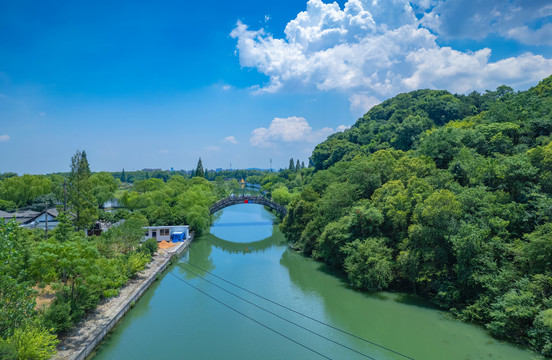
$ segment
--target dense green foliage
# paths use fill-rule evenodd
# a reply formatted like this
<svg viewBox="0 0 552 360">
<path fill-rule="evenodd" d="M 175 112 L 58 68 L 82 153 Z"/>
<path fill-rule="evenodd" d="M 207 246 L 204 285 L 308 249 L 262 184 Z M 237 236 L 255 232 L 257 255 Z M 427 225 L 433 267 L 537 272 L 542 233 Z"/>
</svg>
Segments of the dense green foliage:
<svg viewBox="0 0 552 360">
<path fill-rule="evenodd" d="M 7 178 L 0 182 L 0 198 L 5 202 L 12 202 L 11 206 L 2 206 L 6 210 L 11 210 L 16 206 L 20 207 L 31 204 L 34 199 L 42 195 L 52 193 L 54 185 L 50 177 L 42 175 L 25 175 L 21 176 L 15 176 Z"/>
<path fill-rule="evenodd" d="M 312 167 L 290 176 L 282 173 L 276 178 L 264 177 L 262 181 L 273 196 L 286 199 L 277 189 L 284 186 L 289 195 L 289 210 L 281 226 L 284 233 L 294 247 L 346 273 L 352 286 L 367 290 L 394 289 L 416 293 L 451 311 L 459 317 L 485 326 L 494 336 L 532 347 L 549 357 L 552 353 L 552 76 L 528 91 L 516 93 L 505 85 L 484 94 L 454 95 L 444 91 L 421 90 L 399 95 L 374 107 L 350 129 L 332 136 L 316 147 L 310 160 Z"/>
<path fill-rule="evenodd" d="M 122 203 L 128 209 L 144 215 L 151 226 L 172 225 L 179 225 L 188 224 L 195 232 L 200 233 L 207 229 L 211 222 L 209 208 L 217 199 L 228 195 L 224 181 L 218 186 L 201 177 L 195 177 L 191 179 L 187 179 L 179 175 L 173 175 L 166 183 L 159 179 L 153 178 L 135 182 L 133 189 L 122 194 Z"/>
<path fill-rule="evenodd" d="M 157 244 L 139 245 L 143 235 L 143 226 L 147 224 L 145 217 L 138 215 L 130 216 L 121 226 L 114 226 L 100 236 L 91 238 L 75 230 L 69 216 L 63 213 L 59 217 L 60 223 L 46 240 L 29 230 L 18 227 L 16 222 L 0 223 L 0 305 L 0 352 L 5 351 L 16 359 L 49 359 L 54 350 L 57 339 L 55 335 L 62 333 L 77 322 L 103 298 L 118 294 L 118 289 L 146 265 L 157 248 Z M 51 305 L 43 309 L 36 310 L 34 285 L 41 287 L 48 285 L 55 293 L 55 299 Z"/>
<path fill-rule="evenodd" d="M 118 210 L 115 214 L 99 211 L 98 207 L 107 200 L 112 199 L 119 186 L 118 182 L 111 174 L 103 172 L 91 174 L 85 152 L 78 151 L 71 160 L 71 172 L 67 174 L 68 212 L 61 212 L 58 217 L 59 224 L 45 236 L 43 231 L 22 229 L 14 220 L 4 223 L 3 218 L 0 223 L 0 322 L 0 359 L 48 359 L 55 351 L 58 336 L 68 330 L 89 311 L 95 308 L 101 299 L 117 295 L 120 288 L 131 278 L 145 267 L 157 250 L 157 241 L 152 239 L 141 244 L 144 234 L 143 227 L 156 223 L 161 225 L 190 224 L 193 230 L 200 232 L 208 227 L 211 221 L 209 206 L 219 197 L 226 196 L 232 188 L 226 183 L 213 184 L 202 178 L 187 179 L 179 175 L 172 176 L 165 181 L 156 177 L 139 181 L 122 191 L 122 200 L 129 209 Z M 58 175 L 47 176 L 3 174 L 0 180 L 0 194 L 6 197 L 0 205 L 7 207 L 26 206 L 39 211 L 58 203 L 58 210 L 62 208 L 59 201 L 64 196 L 60 186 L 64 179 Z M 88 228 L 98 216 L 109 222 L 125 219 L 122 223 L 115 224 L 99 236 L 88 237 L 78 228 Z M 33 289 L 46 289 L 55 296 L 53 302 L 44 307 L 36 309 L 36 298 L 38 291 Z"/>
</svg>

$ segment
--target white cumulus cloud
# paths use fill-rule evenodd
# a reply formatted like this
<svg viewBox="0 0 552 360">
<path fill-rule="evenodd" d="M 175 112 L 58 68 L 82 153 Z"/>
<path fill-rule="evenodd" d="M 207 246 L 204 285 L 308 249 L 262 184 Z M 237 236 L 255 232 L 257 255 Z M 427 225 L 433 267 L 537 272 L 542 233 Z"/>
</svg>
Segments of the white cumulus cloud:
<svg viewBox="0 0 552 360">
<path fill-rule="evenodd" d="M 392 96 L 399 92 L 422 88 L 441 88 L 456 92 L 491 89 L 502 84 L 517 86 L 528 86 L 552 73 L 552 60 L 531 53 L 492 62 L 490 48 L 483 48 L 476 51 L 461 51 L 438 45 L 437 38 L 442 33 L 451 36 L 464 28 L 461 15 L 464 10 L 485 35 L 490 32 L 491 24 L 499 19 L 504 28 L 521 22 L 507 19 L 516 17 L 516 10 L 526 18 L 542 16 L 531 15 L 532 9 L 552 13 L 552 7 L 546 6 L 545 1 L 535 0 L 533 4 L 519 0 L 508 2 L 470 0 L 471 8 L 462 1 L 419 0 L 411 2 L 404 0 L 377 1 L 348 0 L 342 9 L 336 2 L 328 4 L 318 0 L 308 0 L 306 11 L 301 12 L 286 25 L 284 38 L 277 38 L 261 29 L 252 30 L 239 21 L 230 35 L 238 41 L 236 47 L 241 66 L 251 67 L 268 76 L 268 83 L 258 86 L 257 92 L 275 92 L 287 89 L 316 89 L 324 91 L 336 90 L 348 94 L 352 112 L 356 113 L 377 103 L 379 99 Z M 510 27 L 510 33 L 504 30 L 502 35 L 528 42 L 533 30 Z M 544 26 L 535 33 L 540 42 L 550 41 L 548 26 Z M 447 23 L 443 20 L 456 15 Z M 259 138 L 263 137 L 259 130 Z"/>
<path fill-rule="evenodd" d="M 526 26 L 522 26 L 511 29 L 507 31 L 507 37 L 520 41 L 522 43 L 529 45 L 545 45 L 552 46 L 552 23 L 548 23 L 550 24 L 546 24 L 539 29 L 533 30 Z"/>
<path fill-rule="evenodd" d="M 379 104 L 381 101 L 375 97 L 362 93 L 357 93 L 359 94 L 354 94 L 349 97 L 350 106 L 350 110 L 352 114 L 356 116 L 360 116 L 364 114 L 374 106 Z"/>
<path fill-rule="evenodd" d="M 223 142 L 226 143 L 233 144 L 237 144 L 239 143 L 235 137 L 233 136 L 228 136 L 224 138 Z"/>
<path fill-rule="evenodd" d="M 254 129 L 251 133 L 250 140 L 251 145 L 257 147 L 268 147 L 276 145 L 278 143 L 318 143 L 334 132 L 332 128 L 327 127 L 317 130 L 313 130 L 304 117 L 289 117 L 287 118 L 274 118 L 268 128 L 262 127 Z"/>
<path fill-rule="evenodd" d="M 546 19 L 552 15 L 552 5 L 549 0 L 511 0 L 507 1 L 499 0 L 439 0 L 431 10 L 423 15 L 422 25 L 426 26 L 445 38 L 485 39 L 489 34 L 496 34 L 500 36 L 513 38 L 527 44 L 550 44 L 550 39 L 545 37 L 547 33 L 550 37 L 550 30 L 546 30 L 550 21 Z M 531 39 L 525 38 L 528 33 L 540 34 L 537 38 Z M 529 31 L 529 25 L 535 29 Z"/>
<path fill-rule="evenodd" d="M 6 142 L 10 140 L 11 139 L 9 135 L 5 134 L 4 135 L 0 135 L 0 142 Z"/>
</svg>

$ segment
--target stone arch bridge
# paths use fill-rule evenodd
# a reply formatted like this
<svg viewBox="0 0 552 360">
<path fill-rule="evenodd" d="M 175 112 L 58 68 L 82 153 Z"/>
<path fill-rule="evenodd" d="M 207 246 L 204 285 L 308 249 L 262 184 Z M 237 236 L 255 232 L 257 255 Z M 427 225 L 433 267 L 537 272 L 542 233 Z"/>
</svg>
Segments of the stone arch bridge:
<svg viewBox="0 0 552 360">
<path fill-rule="evenodd" d="M 253 204 L 258 204 L 266 206 L 276 211 L 283 217 L 285 216 L 287 212 L 286 207 L 262 196 L 239 195 L 241 196 L 231 196 L 227 198 L 220 200 L 213 205 L 210 209 L 210 213 L 212 214 L 220 210 L 229 206 L 246 203 Z"/>
</svg>

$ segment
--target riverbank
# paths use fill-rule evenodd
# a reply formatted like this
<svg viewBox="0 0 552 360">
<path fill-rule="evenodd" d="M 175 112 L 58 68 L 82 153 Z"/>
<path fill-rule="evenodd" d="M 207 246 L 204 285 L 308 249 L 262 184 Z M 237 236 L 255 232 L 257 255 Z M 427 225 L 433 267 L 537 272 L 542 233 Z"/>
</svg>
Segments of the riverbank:
<svg viewBox="0 0 552 360">
<path fill-rule="evenodd" d="M 128 282 L 120 291 L 118 296 L 107 299 L 103 302 L 82 321 L 78 324 L 66 335 L 61 338 L 58 348 L 58 353 L 51 359 L 58 360 L 79 360 L 84 359 L 91 354 L 94 349 L 115 326 L 156 279 L 168 266 L 172 257 L 180 255 L 189 245 L 193 239 L 193 233 L 189 239 L 171 248 L 164 250 L 160 250 L 154 255 L 152 260 L 143 271 L 139 273 L 136 277 Z"/>
<path fill-rule="evenodd" d="M 165 276 L 155 284 L 155 291 L 148 291 L 143 297 L 96 350 L 94 360 L 133 359 L 257 359 L 270 360 L 293 359 L 319 359 L 323 357 L 309 350 L 310 348 L 331 359 L 359 359 L 363 356 L 351 349 L 375 359 L 399 360 L 405 357 L 372 344 L 377 344 L 415 359 L 432 360 L 501 359 L 532 360 L 540 358 L 536 354 L 492 339 L 483 329 L 451 319 L 446 313 L 436 310 L 421 299 L 406 294 L 382 292 L 368 294 L 353 290 L 339 277 L 318 262 L 290 250 L 282 232 L 273 223 L 275 216 L 258 205 L 242 204 L 225 208 L 208 232 L 194 240 L 186 254 L 171 269 L 172 276 Z M 311 320 L 259 298 L 245 289 L 331 326 Z M 273 312 L 279 316 L 274 316 L 255 305 Z M 293 341 L 279 334 L 292 336 Z M 230 292 L 244 297 L 240 300 Z M 245 317 L 228 307 L 239 310 Z M 287 320 L 305 327 L 301 328 Z M 223 291 L 219 285 L 231 292 Z M 343 329 L 347 334 L 335 329 Z"/>
</svg>

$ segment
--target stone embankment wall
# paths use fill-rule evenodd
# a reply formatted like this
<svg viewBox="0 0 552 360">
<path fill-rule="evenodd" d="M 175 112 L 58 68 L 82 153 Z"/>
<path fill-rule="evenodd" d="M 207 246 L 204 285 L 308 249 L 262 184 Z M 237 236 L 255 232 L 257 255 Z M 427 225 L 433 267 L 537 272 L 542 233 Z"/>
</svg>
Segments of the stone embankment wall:
<svg viewBox="0 0 552 360">
<path fill-rule="evenodd" d="M 66 336 L 63 337 L 58 348 L 58 353 L 51 359 L 60 360 L 83 360 L 87 358 L 104 338 L 115 326 L 157 278 L 169 265 L 171 258 L 180 256 L 193 239 L 193 233 L 190 238 L 184 242 L 180 243 L 174 247 L 166 250 L 159 250 L 150 263 L 140 274 L 121 289 L 118 296 L 109 299 L 100 305 L 80 323 Z"/>
</svg>

